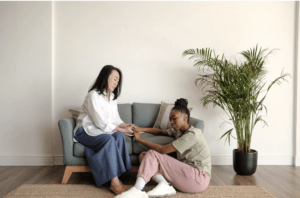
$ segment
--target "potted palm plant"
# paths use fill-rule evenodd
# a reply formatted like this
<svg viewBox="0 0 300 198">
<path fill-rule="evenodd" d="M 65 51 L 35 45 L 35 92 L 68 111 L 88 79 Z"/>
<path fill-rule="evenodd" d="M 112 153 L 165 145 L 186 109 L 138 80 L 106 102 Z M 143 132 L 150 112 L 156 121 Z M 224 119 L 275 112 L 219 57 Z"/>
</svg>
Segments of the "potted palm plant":
<svg viewBox="0 0 300 198">
<path fill-rule="evenodd" d="M 251 139 L 254 128 L 258 122 L 262 122 L 267 125 L 261 114 L 264 109 L 267 113 L 267 108 L 263 103 L 269 91 L 274 84 L 281 84 L 290 75 L 282 72 L 280 76 L 271 82 L 265 90 L 265 79 L 267 72 L 265 65 L 267 57 L 275 51 L 259 48 L 257 46 L 249 50 L 241 52 L 242 60 L 240 61 L 235 60 L 233 61 L 227 60 L 224 56 L 220 57 L 215 54 L 215 51 L 209 48 L 195 49 L 188 49 L 183 52 L 183 56 L 190 56 L 189 60 L 194 60 L 194 64 L 199 70 L 203 69 L 204 74 L 199 74 L 199 78 L 196 79 L 195 83 L 204 89 L 204 95 L 201 101 L 204 107 L 211 103 L 213 107 L 218 106 L 226 112 L 233 127 L 224 133 L 221 138 L 226 137 L 225 141 L 228 140 L 229 144 L 233 131 L 235 131 L 238 146 L 233 152 L 233 163 L 235 172 L 240 175 L 251 175 L 255 173 L 257 165 L 257 158 L 258 152 L 251 148 Z"/>
</svg>

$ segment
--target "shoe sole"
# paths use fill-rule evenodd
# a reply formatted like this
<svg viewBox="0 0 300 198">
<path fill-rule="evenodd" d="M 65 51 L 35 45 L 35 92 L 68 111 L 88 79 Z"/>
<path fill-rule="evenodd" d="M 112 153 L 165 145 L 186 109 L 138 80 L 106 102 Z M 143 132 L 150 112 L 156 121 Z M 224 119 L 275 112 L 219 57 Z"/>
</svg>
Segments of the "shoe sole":
<svg viewBox="0 0 300 198">
<path fill-rule="evenodd" d="M 137 194 L 139 195 L 136 194 L 134 195 L 130 195 L 131 198 L 148 198 L 147 194 Z"/>
<path fill-rule="evenodd" d="M 174 192 L 170 193 L 161 195 L 148 195 L 149 198 L 151 197 L 152 198 L 157 198 L 162 197 L 171 196 L 176 194 L 176 192 Z"/>
<path fill-rule="evenodd" d="M 147 198 L 149 197 L 145 194 L 141 195 L 141 194 L 137 195 L 131 195 L 131 197 L 140 198 Z"/>
</svg>

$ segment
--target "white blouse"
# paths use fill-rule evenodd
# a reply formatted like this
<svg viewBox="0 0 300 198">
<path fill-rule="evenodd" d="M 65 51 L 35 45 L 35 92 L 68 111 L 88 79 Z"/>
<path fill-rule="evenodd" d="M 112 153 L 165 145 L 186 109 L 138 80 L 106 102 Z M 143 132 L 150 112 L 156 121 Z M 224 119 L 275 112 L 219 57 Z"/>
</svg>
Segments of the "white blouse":
<svg viewBox="0 0 300 198">
<path fill-rule="evenodd" d="M 119 115 L 117 104 L 117 100 L 113 100 L 114 95 L 111 91 L 110 96 L 110 100 L 108 100 L 106 96 L 107 95 L 106 91 L 105 93 L 100 95 L 98 91 L 92 90 L 87 95 L 81 108 L 79 117 L 77 118 L 77 122 L 76 126 L 74 130 L 74 135 L 78 128 L 82 126 L 87 134 L 91 136 L 96 136 L 102 134 L 111 134 L 115 132 L 114 129 L 119 126 L 123 122 Z M 72 139 L 77 142 L 75 138 Z"/>
</svg>

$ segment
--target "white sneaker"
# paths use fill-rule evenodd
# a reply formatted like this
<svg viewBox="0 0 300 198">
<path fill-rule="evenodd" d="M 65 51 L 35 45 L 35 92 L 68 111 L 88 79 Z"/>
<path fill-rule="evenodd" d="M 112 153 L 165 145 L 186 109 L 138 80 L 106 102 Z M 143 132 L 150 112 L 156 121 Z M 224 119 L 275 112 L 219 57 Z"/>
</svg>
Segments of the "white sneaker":
<svg viewBox="0 0 300 198">
<path fill-rule="evenodd" d="M 147 195 L 150 197 L 159 197 L 175 195 L 176 194 L 176 190 L 169 184 L 167 184 L 164 182 L 160 182 L 157 186 L 150 191 L 147 192 Z"/>
<path fill-rule="evenodd" d="M 114 197 L 117 198 L 148 198 L 148 196 L 145 191 L 140 190 L 134 187 L 131 188 L 127 191 L 120 194 Z"/>
</svg>

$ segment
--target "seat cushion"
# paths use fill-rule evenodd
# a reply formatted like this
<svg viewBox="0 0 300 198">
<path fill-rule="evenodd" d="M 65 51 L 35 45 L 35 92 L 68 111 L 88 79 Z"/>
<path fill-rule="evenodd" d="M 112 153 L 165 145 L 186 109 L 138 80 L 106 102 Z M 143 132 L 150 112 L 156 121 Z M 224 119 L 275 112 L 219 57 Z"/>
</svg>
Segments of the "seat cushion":
<svg viewBox="0 0 300 198">
<path fill-rule="evenodd" d="M 128 103 L 124 104 L 126 103 L 122 104 L 118 104 L 118 109 L 120 117 L 123 121 L 124 122 L 130 124 L 134 123 L 132 121 L 132 105 Z"/>
<path fill-rule="evenodd" d="M 133 120 L 133 124 L 137 125 L 137 126 L 146 128 L 151 127 L 151 128 L 153 127 L 160 109 L 160 104 L 144 103 L 133 103 L 132 106 Z"/>
<path fill-rule="evenodd" d="M 173 137 L 167 136 L 155 135 L 148 133 L 141 133 L 141 137 L 142 139 L 152 143 L 155 143 L 161 145 L 166 145 L 174 141 L 176 139 Z M 139 154 L 144 151 L 148 151 L 150 149 L 148 148 L 136 141 L 136 139 L 134 136 L 133 141 L 133 145 L 132 150 L 133 154 Z"/>
<path fill-rule="evenodd" d="M 74 156 L 81 157 L 85 156 L 84 149 L 84 147 L 81 143 L 75 142 L 73 146 L 73 150 Z M 132 154 L 132 137 L 126 136 L 125 135 L 126 144 L 128 151 L 129 154 Z"/>
</svg>

